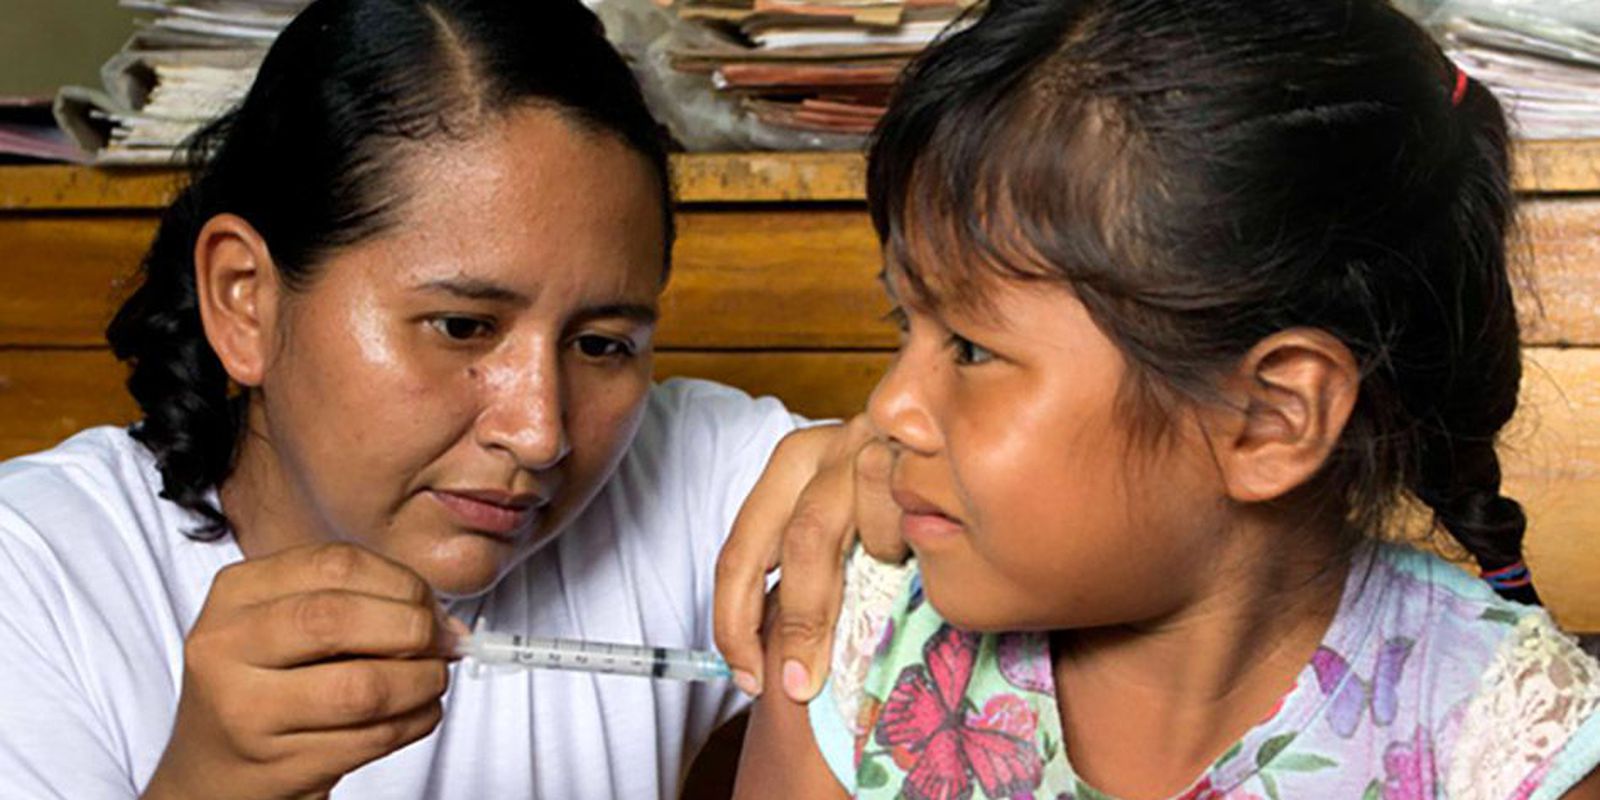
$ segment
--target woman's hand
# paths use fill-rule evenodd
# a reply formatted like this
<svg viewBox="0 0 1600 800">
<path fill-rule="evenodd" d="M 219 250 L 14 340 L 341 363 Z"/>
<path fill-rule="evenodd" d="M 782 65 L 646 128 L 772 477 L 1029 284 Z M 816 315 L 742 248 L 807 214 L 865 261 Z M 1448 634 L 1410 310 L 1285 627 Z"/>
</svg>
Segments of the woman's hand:
<svg viewBox="0 0 1600 800">
<path fill-rule="evenodd" d="M 888 494 L 892 457 L 887 445 L 876 439 L 863 414 L 843 425 L 822 426 L 793 432 L 781 442 L 739 514 L 717 564 L 714 614 L 716 643 L 745 691 L 757 695 L 765 684 L 761 632 L 767 572 L 783 567 L 770 638 L 781 653 L 784 691 L 795 701 L 810 700 L 826 679 L 834 628 L 841 604 L 844 560 L 858 536 L 870 555 L 893 563 L 905 559 L 906 549 L 898 534 L 899 510 Z"/>
<path fill-rule="evenodd" d="M 447 661 L 461 624 L 448 622 L 427 584 L 413 571 L 364 549 L 348 544 L 323 544 L 297 548 L 232 565 L 219 573 L 185 646 L 185 670 L 174 730 L 145 798 L 280 798 L 325 796 L 343 775 L 428 734 L 441 718 L 440 699 L 447 686 Z"/>
</svg>

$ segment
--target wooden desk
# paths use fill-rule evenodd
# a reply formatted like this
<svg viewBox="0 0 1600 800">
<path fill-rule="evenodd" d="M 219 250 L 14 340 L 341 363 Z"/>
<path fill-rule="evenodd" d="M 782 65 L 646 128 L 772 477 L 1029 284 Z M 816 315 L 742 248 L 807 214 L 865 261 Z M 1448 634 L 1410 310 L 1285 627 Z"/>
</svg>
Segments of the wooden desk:
<svg viewBox="0 0 1600 800">
<path fill-rule="evenodd" d="M 781 397 L 806 414 L 838 416 L 858 409 L 892 353 L 896 333 L 879 319 L 887 307 L 874 280 L 879 267 L 876 241 L 864 212 L 860 157 L 824 154 L 681 155 L 675 161 L 681 232 L 659 337 L 658 373 L 700 375 Z M 1600 464 L 1600 140 L 1526 145 L 1517 159 L 1518 188 L 1525 194 L 1524 238 L 1517 247 L 1536 292 L 1525 292 L 1527 369 L 1524 409 L 1505 436 L 1509 493 L 1525 502 L 1533 521 L 1528 555 L 1550 607 L 1573 630 L 1600 631 Z M 89 424 L 131 421 L 136 410 L 121 388 L 122 372 L 104 346 L 100 333 L 154 229 L 157 214 L 176 185 L 177 175 L 163 171 L 106 172 L 73 167 L 0 167 L 0 458 L 40 449 Z"/>
</svg>

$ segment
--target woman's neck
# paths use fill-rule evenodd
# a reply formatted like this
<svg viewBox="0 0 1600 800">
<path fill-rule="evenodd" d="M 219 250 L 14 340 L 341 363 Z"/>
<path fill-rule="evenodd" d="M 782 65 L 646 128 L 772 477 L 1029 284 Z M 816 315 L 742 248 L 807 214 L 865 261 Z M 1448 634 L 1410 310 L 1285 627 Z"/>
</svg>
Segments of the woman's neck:
<svg viewBox="0 0 1600 800">
<path fill-rule="evenodd" d="M 1348 560 L 1340 538 L 1280 530 L 1245 537 L 1260 543 L 1237 550 L 1218 563 L 1240 565 L 1234 569 L 1217 569 L 1194 596 L 1198 599 L 1159 619 L 1123 626 L 1062 632 L 1053 638 L 1054 670 L 1066 746 L 1078 775 L 1096 788 L 1130 800 L 1169 797 L 1183 790 L 1232 744 L 1274 710 L 1323 639 L 1338 607 Z M 1290 548 L 1280 545 L 1290 535 L 1300 547 Z"/>
<path fill-rule="evenodd" d="M 285 474 L 283 462 L 276 450 L 267 422 L 261 413 L 259 403 L 252 403 L 246 417 L 246 430 L 240 439 L 238 455 L 233 469 L 219 489 L 220 504 L 228 518 L 236 541 L 246 558 L 260 558 L 294 546 L 320 540 L 307 532 L 313 530 L 307 505 Z"/>
</svg>

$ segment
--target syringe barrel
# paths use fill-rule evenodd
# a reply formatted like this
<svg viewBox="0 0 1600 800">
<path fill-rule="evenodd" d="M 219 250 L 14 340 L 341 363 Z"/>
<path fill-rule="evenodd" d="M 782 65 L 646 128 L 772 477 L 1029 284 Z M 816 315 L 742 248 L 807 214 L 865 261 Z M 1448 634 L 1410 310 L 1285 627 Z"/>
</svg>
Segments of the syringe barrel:
<svg viewBox="0 0 1600 800">
<path fill-rule="evenodd" d="M 460 654 L 487 664 L 512 664 L 535 668 L 572 670 L 653 677 L 680 680 L 708 680 L 729 677 L 728 666 L 715 653 L 660 647 L 554 639 L 484 631 L 477 631 L 461 645 Z"/>
</svg>

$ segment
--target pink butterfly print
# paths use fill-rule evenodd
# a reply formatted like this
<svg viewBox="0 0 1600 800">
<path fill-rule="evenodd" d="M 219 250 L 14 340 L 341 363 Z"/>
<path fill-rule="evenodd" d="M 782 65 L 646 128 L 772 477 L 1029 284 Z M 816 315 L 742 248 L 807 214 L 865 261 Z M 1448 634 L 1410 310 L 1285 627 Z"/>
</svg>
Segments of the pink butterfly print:
<svg viewBox="0 0 1600 800">
<path fill-rule="evenodd" d="M 978 637 L 944 625 L 924 645 L 924 663 L 904 667 L 885 702 L 874 739 L 888 748 L 907 747 L 917 756 L 901 788 L 907 800 L 965 800 L 972 796 L 975 781 L 989 798 L 1008 798 L 1034 790 L 1042 780 L 1042 762 L 1031 741 L 1009 733 L 972 726 L 964 696 L 976 659 Z"/>
<path fill-rule="evenodd" d="M 1004 678 L 1014 687 L 1042 694 L 1053 694 L 1054 682 L 1045 634 L 1035 633 L 1006 633 L 998 636 L 996 650 L 999 669 Z"/>
<path fill-rule="evenodd" d="M 1414 645 L 1414 640 L 1404 637 L 1395 637 L 1385 641 L 1381 646 L 1371 680 L 1365 680 L 1353 674 L 1348 662 L 1335 651 L 1321 646 L 1312 656 L 1311 663 L 1323 694 L 1331 695 L 1326 715 L 1330 725 L 1341 738 L 1350 738 L 1358 727 L 1366 710 L 1370 708 L 1373 721 L 1379 727 L 1387 726 L 1395 718 L 1399 703 L 1398 689 L 1406 661 Z"/>
</svg>

